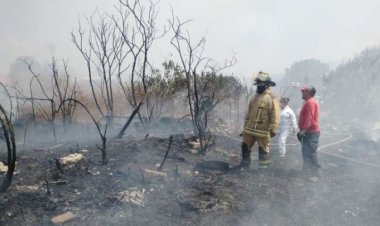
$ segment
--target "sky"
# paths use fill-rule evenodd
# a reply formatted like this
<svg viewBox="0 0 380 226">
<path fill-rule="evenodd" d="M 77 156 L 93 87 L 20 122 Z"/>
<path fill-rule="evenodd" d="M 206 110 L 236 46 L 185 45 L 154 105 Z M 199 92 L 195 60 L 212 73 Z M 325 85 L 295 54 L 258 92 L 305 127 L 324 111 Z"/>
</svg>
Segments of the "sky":
<svg viewBox="0 0 380 226">
<path fill-rule="evenodd" d="M 237 63 L 228 70 L 238 76 L 248 77 L 260 70 L 266 71 L 274 75 L 282 74 L 296 61 L 312 58 L 318 59 L 329 64 L 333 67 L 339 64 L 343 60 L 348 59 L 358 54 L 364 49 L 380 43 L 380 30 L 378 24 L 380 20 L 380 2 L 376 0 L 363 0 L 359 1 L 345 0 L 321 0 L 317 1 L 291 0 L 161 0 L 159 4 L 160 11 L 159 18 L 163 25 L 170 16 L 170 5 L 182 20 L 193 20 L 187 28 L 194 41 L 206 35 L 206 54 L 221 62 L 236 53 Z M 85 75 L 85 65 L 78 51 L 71 41 L 70 32 L 78 26 L 79 19 L 85 15 L 90 15 L 95 9 L 111 12 L 118 1 L 107 0 L 0 0 L 0 74 L 3 78 L 9 74 L 10 65 L 15 62 L 18 57 L 25 56 L 32 57 L 43 64 L 48 63 L 54 55 L 57 59 L 68 59 L 69 67 L 79 75 Z M 161 64 L 174 50 L 168 43 L 155 46 L 151 58 L 154 64 Z"/>
</svg>

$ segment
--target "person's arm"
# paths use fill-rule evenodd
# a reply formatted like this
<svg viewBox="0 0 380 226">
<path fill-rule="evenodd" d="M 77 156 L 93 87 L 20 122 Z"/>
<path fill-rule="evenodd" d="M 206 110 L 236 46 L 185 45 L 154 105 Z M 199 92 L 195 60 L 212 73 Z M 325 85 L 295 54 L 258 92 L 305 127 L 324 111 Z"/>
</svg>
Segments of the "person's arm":
<svg viewBox="0 0 380 226">
<path fill-rule="evenodd" d="M 252 109 L 252 105 L 254 104 L 256 97 L 256 95 L 254 95 L 250 100 L 248 106 L 246 110 L 246 113 L 244 123 L 244 127 L 245 127 L 249 119 L 250 114 Z"/>
<path fill-rule="evenodd" d="M 244 127 L 245 127 L 248 121 L 251 107 L 253 97 L 252 99 L 251 97 L 251 99 L 246 110 L 245 118 L 244 123 Z"/>
<path fill-rule="evenodd" d="M 293 110 L 289 108 L 290 117 L 291 123 L 292 129 L 293 127 L 293 133 L 295 134 L 297 131 L 297 127 L 298 129 L 297 125 L 297 121 L 296 116 Z"/>
<path fill-rule="evenodd" d="M 277 132 L 279 127 L 280 119 L 280 109 L 278 101 L 275 99 L 273 99 L 272 102 L 270 112 L 270 121 L 271 119 L 270 126 L 270 131 L 272 138 Z"/>
<path fill-rule="evenodd" d="M 307 129 L 311 127 L 313 118 L 314 118 L 314 113 L 316 109 L 316 105 L 311 102 L 306 102 L 308 103 L 305 103 L 303 114 L 303 118 L 302 122 L 300 126 L 300 130 L 301 134 L 304 134 L 307 130 Z"/>
</svg>

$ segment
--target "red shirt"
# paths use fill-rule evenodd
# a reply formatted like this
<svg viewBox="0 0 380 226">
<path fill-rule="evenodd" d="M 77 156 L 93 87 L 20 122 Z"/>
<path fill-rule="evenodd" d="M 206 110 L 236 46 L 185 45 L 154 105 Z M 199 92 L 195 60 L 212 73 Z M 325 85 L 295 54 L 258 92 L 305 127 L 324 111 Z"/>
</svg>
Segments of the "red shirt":
<svg viewBox="0 0 380 226">
<path fill-rule="evenodd" d="M 312 132 L 310 133 L 320 132 L 319 121 L 319 106 L 315 99 L 313 98 L 308 99 L 310 100 L 305 101 L 300 113 L 298 125 L 300 130 L 306 130 L 306 132 Z"/>
</svg>

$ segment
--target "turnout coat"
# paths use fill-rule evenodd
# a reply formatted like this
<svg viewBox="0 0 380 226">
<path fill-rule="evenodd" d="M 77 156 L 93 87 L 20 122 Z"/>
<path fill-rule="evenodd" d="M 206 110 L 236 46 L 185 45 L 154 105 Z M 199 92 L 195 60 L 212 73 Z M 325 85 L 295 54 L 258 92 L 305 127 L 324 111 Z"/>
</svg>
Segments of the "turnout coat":
<svg viewBox="0 0 380 226">
<path fill-rule="evenodd" d="M 270 89 L 266 89 L 262 94 L 255 94 L 250 100 L 245 118 L 243 134 L 250 135 L 259 138 L 265 138 L 270 139 L 270 132 L 277 133 L 279 127 L 280 117 L 280 110 L 278 102 L 272 93 Z"/>
</svg>

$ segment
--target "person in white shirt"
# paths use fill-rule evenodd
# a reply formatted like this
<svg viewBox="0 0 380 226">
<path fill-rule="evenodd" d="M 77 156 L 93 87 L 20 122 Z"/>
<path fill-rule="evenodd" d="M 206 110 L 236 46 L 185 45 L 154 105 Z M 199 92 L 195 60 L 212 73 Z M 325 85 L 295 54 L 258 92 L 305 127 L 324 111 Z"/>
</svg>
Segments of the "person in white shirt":
<svg viewBox="0 0 380 226">
<path fill-rule="evenodd" d="M 289 134 L 289 131 L 292 130 L 293 134 L 296 134 L 297 130 L 297 122 L 295 114 L 293 110 L 288 106 L 289 100 L 290 99 L 286 97 L 282 97 L 280 100 L 280 104 L 281 112 L 279 128 L 277 144 L 279 149 L 279 152 L 281 157 L 285 157 L 286 153 L 286 141 Z"/>
</svg>

